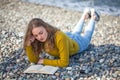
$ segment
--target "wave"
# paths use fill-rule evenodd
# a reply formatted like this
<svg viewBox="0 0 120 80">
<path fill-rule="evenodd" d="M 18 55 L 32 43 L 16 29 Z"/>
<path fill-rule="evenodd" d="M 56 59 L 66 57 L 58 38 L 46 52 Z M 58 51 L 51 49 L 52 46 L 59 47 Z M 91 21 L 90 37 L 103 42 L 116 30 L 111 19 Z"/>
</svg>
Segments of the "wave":
<svg viewBox="0 0 120 80">
<path fill-rule="evenodd" d="M 111 15 L 118 16 L 120 16 L 120 7 L 119 3 L 120 5 L 120 0 L 23 0 L 21 1 L 25 1 L 38 4 L 47 5 L 51 6 L 55 6 L 63 8 L 75 10 L 80 11 L 84 11 L 82 10 L 86 7 L 94 8 L 100 11 L 100 13 Z"/>
</svg>

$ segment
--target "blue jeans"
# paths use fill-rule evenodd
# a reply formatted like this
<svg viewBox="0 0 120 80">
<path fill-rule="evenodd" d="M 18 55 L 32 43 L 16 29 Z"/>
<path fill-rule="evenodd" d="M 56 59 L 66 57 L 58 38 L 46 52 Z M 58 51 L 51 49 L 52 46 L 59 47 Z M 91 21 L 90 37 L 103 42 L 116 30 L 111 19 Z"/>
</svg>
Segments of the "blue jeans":
<svg viewBox="0 0 120 80">
<path fill-rule="evenodd" d="M 84 20 L 82 19 L 80 19 L 80 20 L 75 27 L 72 32 L 66 32 L 66 33 L 69 37 L 77 42 L 80 48 L 81 49 L 77 52 L 81 52 L 85 50 L 86 48 L 87 50 L 87 48 L 90 43 L 92 35 L 94 31 L 95 24 L 95 20 L 91 19 L 88 24 L 88 26 L 86 26 L 83 34 L 81 34 L 81 33 L 83 29 L 84 24 Z"/>
</svg>

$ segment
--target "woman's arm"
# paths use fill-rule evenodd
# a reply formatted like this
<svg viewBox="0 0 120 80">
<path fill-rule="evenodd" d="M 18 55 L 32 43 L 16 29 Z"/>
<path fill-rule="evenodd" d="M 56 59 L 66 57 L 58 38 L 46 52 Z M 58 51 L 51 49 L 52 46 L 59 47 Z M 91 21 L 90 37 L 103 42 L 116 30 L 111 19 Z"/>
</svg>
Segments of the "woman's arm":
<svg viewBox="0 0 120 80">
<path fill-rule="evenodd" d="M 47 59 L 43 59 L 43 64 L 48 65 L 57 66 L 61 67 L 65 67 L 68 66 L 69 62 L 69 43 L 67 38 L 68 38 L 65 34 L 61 33 L 63 34 L 59 33 L 60 34 L 56 35 L 56 44 L 58 51 L 57 55 L 58 54 L 60 54 L 59 57 L 60 59 L 53 60 Z"/>
<path fill-rule="evenodd" d="M 37 63 L 39 59 L 39 55 L 38 54 L 34 54 L 33 49 L 32 51 L 32 46 L 27 46 L 26 49 L 26 53 L 30 62 L 35 63 Z"/>
</svg>

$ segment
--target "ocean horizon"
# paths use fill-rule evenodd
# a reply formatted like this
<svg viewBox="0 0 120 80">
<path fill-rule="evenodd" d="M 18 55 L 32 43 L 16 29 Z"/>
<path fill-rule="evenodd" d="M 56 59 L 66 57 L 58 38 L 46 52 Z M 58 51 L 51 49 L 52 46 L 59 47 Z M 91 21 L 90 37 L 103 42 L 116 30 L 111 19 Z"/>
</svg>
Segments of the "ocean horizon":
<svg viewBox="0 0 120 80">
<path fill-rule="evenodd" d="M 120 16 L 120 0 L 64 0 L 66 1 L 62 0 L 23 0 L 21 1 L 25 1 L 33 3 L 45 5 L 54 6 L 62 8 L 74 10 L 79 11 L 83 11 L 85 7 L 93 8 L 97 9 L 102 15 L 102 13 L 105 14 L 117 16 Z"/>
</svg>

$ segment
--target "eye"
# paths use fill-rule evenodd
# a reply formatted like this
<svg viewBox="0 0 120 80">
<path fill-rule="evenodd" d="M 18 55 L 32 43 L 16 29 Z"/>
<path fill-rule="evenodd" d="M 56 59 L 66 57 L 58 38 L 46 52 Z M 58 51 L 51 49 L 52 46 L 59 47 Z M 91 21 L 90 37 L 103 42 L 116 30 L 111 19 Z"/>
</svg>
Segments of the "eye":
<svg viewBox="0 0 120 80">
<path fill-rule="evenodd" d="M 37 37 L 39 35 L 34 35 L 34 37 Z"/>
<path fill-rule="evenodd" d="M 39 31 L 39 34 L 43 34 L 42 30 L 40 33 Z"/>
</svg>

